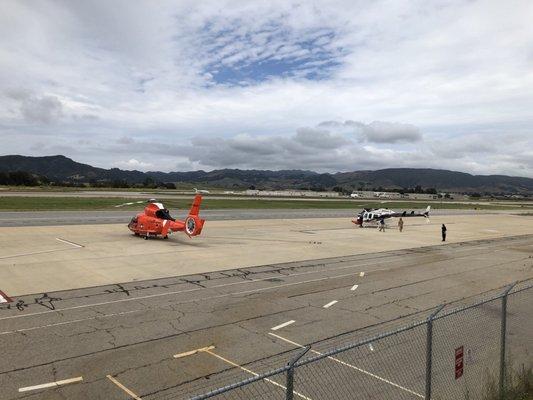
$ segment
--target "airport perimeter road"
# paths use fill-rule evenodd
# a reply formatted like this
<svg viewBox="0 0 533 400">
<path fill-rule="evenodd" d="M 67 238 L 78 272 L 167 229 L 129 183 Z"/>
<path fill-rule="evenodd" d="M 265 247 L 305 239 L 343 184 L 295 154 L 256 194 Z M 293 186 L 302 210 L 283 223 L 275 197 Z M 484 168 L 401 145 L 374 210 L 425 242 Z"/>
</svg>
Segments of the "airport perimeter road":
<svg viewBox="0 0 533 400">
<path fill-rule="evenodd" d="M 0 212 L 0 227 L 29 226 L 79 225 L 94 224 L 105 224 L 128 223 L 132 217 L 142 210 L 141 206 L 138 211 L 46 211 L 24 212 Z M 246 209 L 233 209 L 229 210 L 201 210 L 202 218 L 209 220 L 243 220 L 266 219 L 287 219 L 310 218 L 347 218 L 352 217 L 356 214 L 356 210 L 322 209 L 256 209 L 252 210 Z M 176 211 L 170 210 L 172 215 L 177 218 L 183 218 L 187 215 L 185 210 Z"/>
<path fill-rule="evenodd" d="M 348 342 L 411 320 L 424 318 L 436 305 L 445 302 L 469 303 L 478 297 L 496 293 L 511 282 L 531 280 L 533 276 L 533 234 L 435 246 L 257 267 L 43 294 L 21 296 L 10 303 L 0 303 L 0 346 L 2 353 L 0 368 L 0 399 L 15 399 L 182 399 L 284 364 L 298 349 L 297 344 L 314 343 L 314 348 L 324 350 L 324 339 L 337 335 L 336 344 Z M 365 385 L 366 392 L 379 391 L 386 398 L 420 398 L 418 382 L 412 382 L 413 386 L 400 388 L 382 380 L 378 382 L 370 378 Z M 377 377 L 391 372 L 389 363 L 368 366 Z M 347 368 L 341 370 L 346 380 L 361 371 Z M 280 398 L 275 385 L 263 382 L 273 393 L 273 398 Z"/>
<path fill-rule="evenodd" d="M 132 217 L 138 213 L 140 209 L 136 211 L 26 211 L 22 212 L 0 211 L 0 227 L 37 226 L 78 225 L 128 223 Z M 283 219 L 320 218 L 352 218 L 361 210 L 355 205 L 353 210 L 333 209 L 252 209 L 201 210 L 202 217 L 212 221 L 227 220 Z M 463 210 L 444 209 L 444 210 L 431 210 L 431 215 L 470 215 L 503 214 L 511 212 L 507 211 Z M 183 210 L 177 211 L 171 209 L 171 214 L 177 218 L 184 218 L 186 215 Z M 517 209 L 517 213 L 524 212 Z"/>
</svg>

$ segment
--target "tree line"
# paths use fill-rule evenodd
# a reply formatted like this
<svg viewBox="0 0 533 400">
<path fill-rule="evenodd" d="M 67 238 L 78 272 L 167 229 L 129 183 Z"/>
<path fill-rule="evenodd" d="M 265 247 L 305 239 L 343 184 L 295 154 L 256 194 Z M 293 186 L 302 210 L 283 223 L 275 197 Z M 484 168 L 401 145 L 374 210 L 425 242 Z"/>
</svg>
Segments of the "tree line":
<svg viewBox="0 0 533 400">
<path fill-rule="evenodd" d="M 69 187 L 81 187 L 110 188 L 153 188 L 176 189 L 176 185 L 171 182 L 160 182 L 148 177 L 144 182 L 135 184 L 122 179 L 118 179 L 101 181 L 91 180 L 87 183 L 68 181 L 53 181 L 45 176 L 33 174 L 25 171 L 0 171 L 0 185 L 13 186 L 44 186 L 48 185 L 52 186 Z"/>
<path fill-rule="evenodd" d="M 33 186 L 46 185 L 50 184 L 50 180 L 46 177 L 32 174 L 25 171 L 18 171 L 4 172 L 0 171 L 0 185 L 28 186 Z"/>
</svg>

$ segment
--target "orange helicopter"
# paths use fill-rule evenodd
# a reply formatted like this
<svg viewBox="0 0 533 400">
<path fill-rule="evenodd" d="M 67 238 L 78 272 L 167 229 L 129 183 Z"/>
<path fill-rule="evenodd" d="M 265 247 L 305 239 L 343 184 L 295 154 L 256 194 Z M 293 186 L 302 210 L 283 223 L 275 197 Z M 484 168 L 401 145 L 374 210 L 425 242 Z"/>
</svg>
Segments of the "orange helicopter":
<svg viewBox="0 0 533 400">
<path fill-rule="evenodd" d="M 199 235 L 201 233 L 205 220 L 199 217 L 199 212 L 202 199 L 202 195 L 196 195 L 194 199 L 187 218 L 183 221 L 172 218 L 168 210 L 163 205 L 163 204 L 152 199 L 145 208 L 143 213 L 139 214 L 133 218 L 127 226 L 137 236 L 143 236 L 145 240 L 160 235 L 167 240 L 169 235 L 174 232 L 183 231 L 190 237 Z M 133 203 L 125 203 L 129 205 Z"/>
</svg>

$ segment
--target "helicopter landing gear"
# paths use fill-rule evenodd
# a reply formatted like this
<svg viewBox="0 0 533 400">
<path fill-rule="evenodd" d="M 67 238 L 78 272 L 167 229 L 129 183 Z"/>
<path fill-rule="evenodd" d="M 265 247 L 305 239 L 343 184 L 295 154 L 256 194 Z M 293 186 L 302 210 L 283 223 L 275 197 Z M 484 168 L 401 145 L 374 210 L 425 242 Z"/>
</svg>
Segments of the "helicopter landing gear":
<svg viewBox="0 0 533 400">
<path fill-rule="evenodd" d="M 148 240 L 149 238 L 149 237 L 147 234 L 145 237 L 144 235 L 144 240 Z"/>
</svg>

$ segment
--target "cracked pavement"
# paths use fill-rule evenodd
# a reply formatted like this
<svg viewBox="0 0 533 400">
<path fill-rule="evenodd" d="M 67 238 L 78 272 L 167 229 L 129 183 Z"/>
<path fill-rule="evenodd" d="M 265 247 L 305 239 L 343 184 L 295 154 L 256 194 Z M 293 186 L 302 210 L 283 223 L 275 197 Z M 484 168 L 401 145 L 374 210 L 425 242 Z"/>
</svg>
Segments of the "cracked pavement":
<svg viewBox="0 0 533 400">
<path fill-rule="evenodd" d="M 0 399 L 124 399 L 130 397 L 105 377 L 111 375 L 143 399 L 183 399 L 251 376 L 247 373 L 204 352 L 175 360 L 174 354 L 213 345 L 217 353 L 258 373 L 286 364 L 298 350 L 268 335 L 272 327 L 292 319 L 295 323 L 275 332 L 299 343 L 311 343 L 316 351 L 324 351 L 424 318 L 440 303 L 466 304 L 496 294 L 512 282 L 533 283 L 533 234 L 503 238 L 490 238 L 474 241 L 298 261 L 115 284 L 18 296 L 13 303 L 0 304 L 0 344 L 2 351 L 0 370 Z M 83 375 L 83 382 L 52 389 L 19 393 L 18 388 L 69 378 Z M 328 309 L 322 307 L 331 300 L 339 301 Z M 383 347 L 383 351 L 389 351 L 400 344 Z M 359 285 L 355 291 L 349 289 L 355 284 Z M 363 357 L 356 362 L 365 362 Z"/>
</svg>

